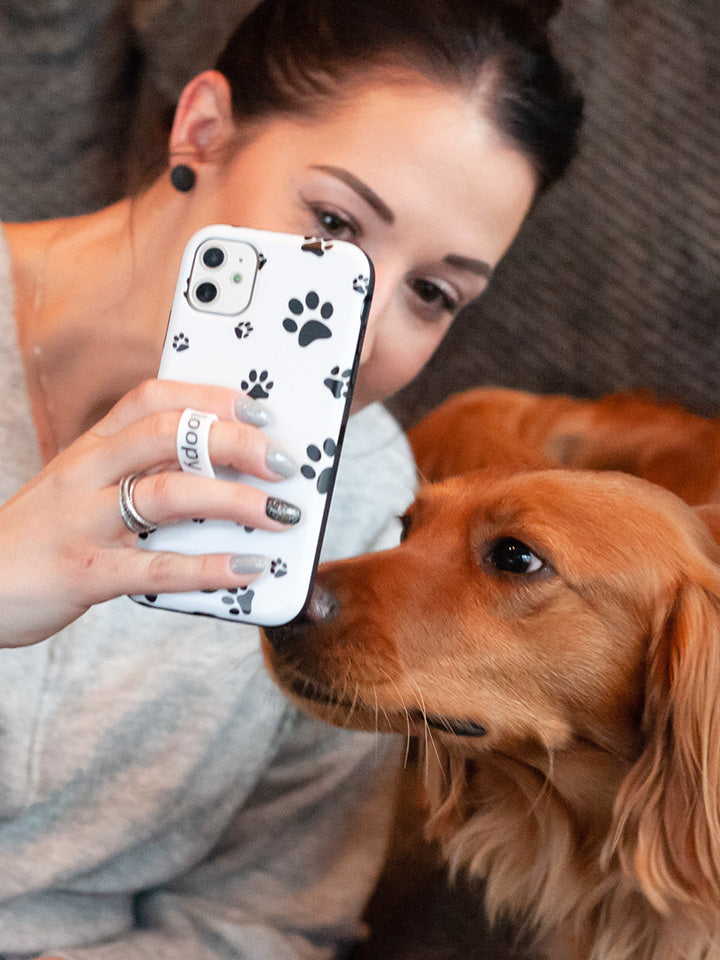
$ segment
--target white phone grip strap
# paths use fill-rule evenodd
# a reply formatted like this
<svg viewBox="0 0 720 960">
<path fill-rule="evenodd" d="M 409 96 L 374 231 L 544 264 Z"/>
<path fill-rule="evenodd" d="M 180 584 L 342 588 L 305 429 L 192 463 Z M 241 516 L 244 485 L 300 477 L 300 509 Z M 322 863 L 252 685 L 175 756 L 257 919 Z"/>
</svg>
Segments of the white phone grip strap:
<svg viewBox="0 0 720 960">
<path fill-rule="evenodd" d="M 217 415 L 188 408 L 182 412 L 177 430 L 176 449 L 179 463 L 183 471 L 210 478 L 215 478 L 215 473 L 210 459 L 208 445 L 210 427 L 214 421 L 218 420 Z"/>
</svg>

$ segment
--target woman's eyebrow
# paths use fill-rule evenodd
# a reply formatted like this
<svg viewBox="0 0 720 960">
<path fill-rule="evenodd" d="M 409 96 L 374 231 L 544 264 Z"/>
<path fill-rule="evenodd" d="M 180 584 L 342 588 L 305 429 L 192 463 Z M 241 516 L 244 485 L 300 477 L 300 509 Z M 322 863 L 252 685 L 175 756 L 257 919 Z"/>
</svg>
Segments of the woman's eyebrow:
<svg viewBox="0 0 720 960">
<path fill-rule="evenodd" d="M 395 215 L 385 202 L 365 183 L 346 169 L 333 166 L 321 165 L 316 165 L 311 168 L 328 174 L 340 180 L 356 192 L 378 215 L 385 223 L 392 224 L 395 220 Z"/>
<path fill-rule="evenodd" d="M 477 259 L 467 257 L 455 254 L 448 254 L 442 259 L 450 266 L 468 271 L 474 274 L 487 279 L 490 277 L 493 271 L 491 266 L 487 262 Z"/>
</svg>

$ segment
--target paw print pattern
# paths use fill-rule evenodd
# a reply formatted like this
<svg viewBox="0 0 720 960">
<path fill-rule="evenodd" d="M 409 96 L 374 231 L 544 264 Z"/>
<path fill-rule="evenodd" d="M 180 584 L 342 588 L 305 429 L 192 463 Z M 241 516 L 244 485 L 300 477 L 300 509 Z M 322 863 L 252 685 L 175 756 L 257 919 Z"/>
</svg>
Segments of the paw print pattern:
<svg viewBox="0 0 720 960">
<path fill-rule="evenodd" d="M 328 388 L 335 398 L 344 398 L 348 396 L 349 382 L 352 373 L 351 369 L 347 369 L 341 372 L 339 366 L 334 366 L 330 372 L 330 376 L 324 379 L 323 384 Z"/>
<path fill-rule="evenodd" d="M 250 336 L 254 329 L 252 325 L 249 321 L 242 321 L 237 324 L 234 329 L 235 334 L 238 339 L 244 339 Z"/>
<path fill-rule="evenodd" d="M 369 285 L 369 278 L 364 275 L 360 275 L 353 279 L 353 289 L 358 292 L 364 295 L 367 294 L 368 289 Z"/>
<path fill-rule="evenodd" d="M 189 348 L 189 340 L 185 334 L 180 332 L 173 337 L 172 346 L 176 352 L 181 352 Z"/>
<path fill-rule="evenodd" d="M 335 311 L 333 305 L 327 301 L 320 305 L 320 299 L 316 291 L 309 291 L 305 297 L 304 302 L 296 298 L 291 298 L 288 302 L 288 310 L 294 317 L 287 317 L 283 322 L 284 329 L 291 333 L 296 333 L 299 328 L 298 342 L 301 347 L 305 347 L 317 339 L 326 339 L 332 337 L 332 331 L 323 321 L 330 319 Z M 315 317 L 306 319 L 305 310 L 316 311 L 319 306 L 320 320 Z"/>
<path fill-rule="evenodd" d="M 271 575 L 277 578 L 281 578 L 287 574 L 287 565 L 280 557 L 271 561 L 270 570 Z"/>
<path fill-rule="evenodd" d="M 242 390 L 246 392 L 248 396 L 254 399 L 263 399 L 269 397 L 269 391 L 274 387 L 274 382 L 268 379 L 268 370 L 263 370 L 258 374 L 257 370 L 251 369 L 246 380 L 242 380 L 240 385 Z"/>
<path fill-rule="evenodd" d="M 334 246 L 332 242 L 322 238 L 305 237 L 305 243 L 301 246 L 302 251 L 310 252 L 319 257 L 321 257 Z"/>
<path fill-rule="evenodd" d="M 312 463 L 301 466 L 301 474 L 308 479 L 317 479 L 316 486 L 319 493 L 324 494 L 328 491 L 332 474 L 332 470 L 336 449 L 336 444 L 332 438 L 326 438 L 323 444 L 322 450 L 312 443 L 306 449 L 306 453 Z M 321 470 L 321 462 L 324 457 L 330 458 L 330 463 Z"/>
<path fill-rule="evenodd" d="M 241 612 L 246 615 L 250 614 L 252 610 L 252 603 L 255 595 L 253 590 L 248 588 L 229 588 L 225 592 L 220 601 L 229 608 L 227 612 L 234 616 L 239 616 Z"/>
</svg>

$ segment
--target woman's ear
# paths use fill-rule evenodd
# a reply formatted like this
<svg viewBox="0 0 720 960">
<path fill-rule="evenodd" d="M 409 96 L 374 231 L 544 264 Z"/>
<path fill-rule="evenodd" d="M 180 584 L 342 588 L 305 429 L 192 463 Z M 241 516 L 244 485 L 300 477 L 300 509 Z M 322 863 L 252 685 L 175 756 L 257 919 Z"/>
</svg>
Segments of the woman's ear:
<svg viewBox="0 0 720 960">
<path fill-rule="evenodd" d="M 170 157 L 174 159 L 186 159 L 193 158 L 199 163 L 209 162 L 225 153 L 232 143 L 235 131 L 232 113 L 232 99 L 230 87 L 224 75 L 215 70 L 208 70 L 198 75 L 186 85 L 182 93 L 176 110 L 169 142 Z"/>
</svg>

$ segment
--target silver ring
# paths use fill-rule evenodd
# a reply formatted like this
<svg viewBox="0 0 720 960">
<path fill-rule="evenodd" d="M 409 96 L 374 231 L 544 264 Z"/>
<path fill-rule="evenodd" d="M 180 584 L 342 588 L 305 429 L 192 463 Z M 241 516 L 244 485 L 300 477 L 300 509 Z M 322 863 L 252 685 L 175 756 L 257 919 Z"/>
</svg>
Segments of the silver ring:
<svg viewBox="0 0 720 960">
<path fill-rule="evenodd" d="M 124 476 L 119 482 L 119 502 L 120 514 L 124 524 L 130 531 L 136 534 L 145 534 L 155 531 L 157 525 L 143 517 L 136 508 L 133 497 L 134 488 L 141 475 L 134 474 Z"/>
</svg>

